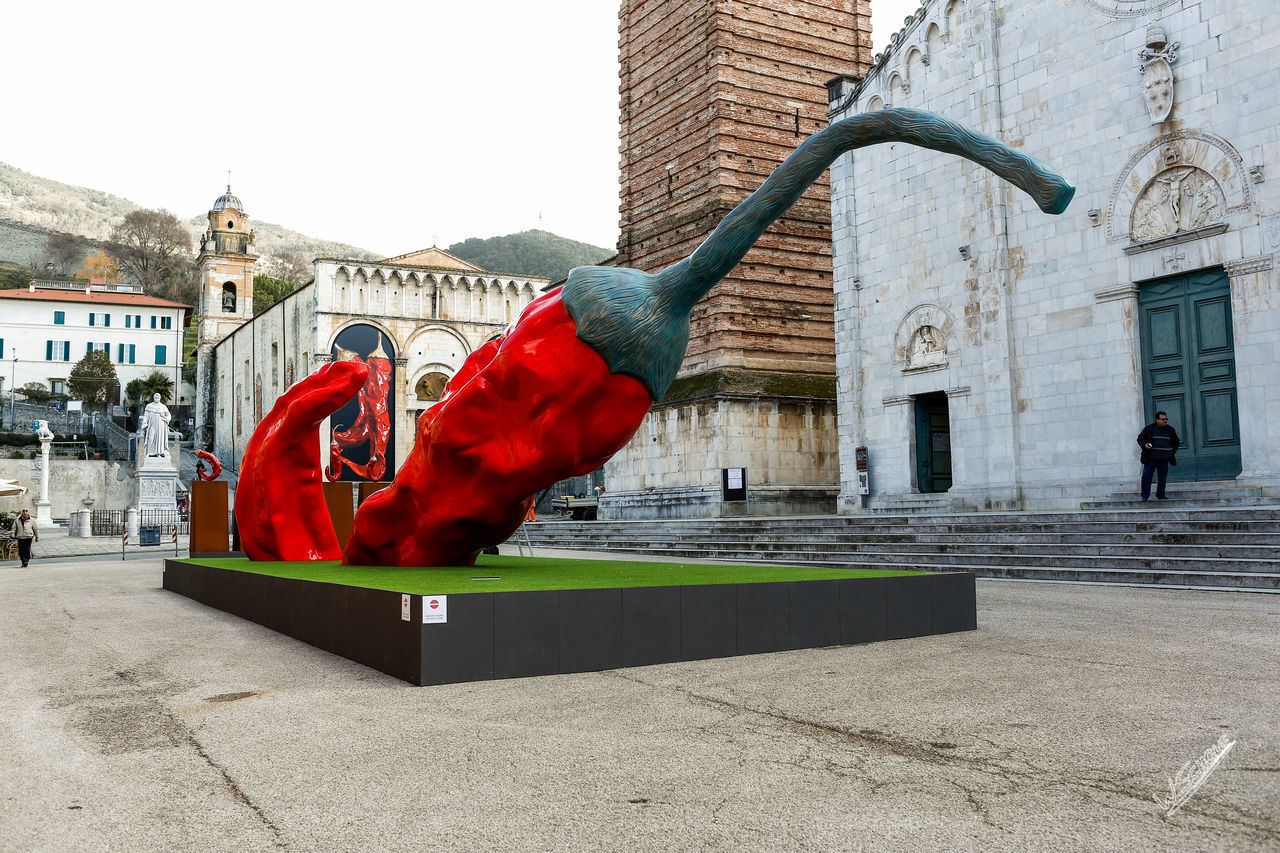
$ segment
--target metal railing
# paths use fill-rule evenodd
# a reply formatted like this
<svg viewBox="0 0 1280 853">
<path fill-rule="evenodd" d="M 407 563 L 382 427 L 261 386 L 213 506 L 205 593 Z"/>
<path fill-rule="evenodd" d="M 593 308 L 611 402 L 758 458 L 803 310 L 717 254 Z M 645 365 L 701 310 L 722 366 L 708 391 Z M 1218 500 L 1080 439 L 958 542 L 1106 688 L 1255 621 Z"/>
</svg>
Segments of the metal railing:
<svg viewBox="0 0 1280 853">
<path fill-rule="evenodd" d="M 190 533 L 189 517 L 175 510 L 140 510 L 138 514 L 139 529 L 158 527 L 162 542 L 168 541 L 176 525 L 178 535 L 186 535 Z M 92 536 L 121 536 L 125 533 L 128 510 L 92 510 L 90 516 L 90 531 Z"/>
</svg>

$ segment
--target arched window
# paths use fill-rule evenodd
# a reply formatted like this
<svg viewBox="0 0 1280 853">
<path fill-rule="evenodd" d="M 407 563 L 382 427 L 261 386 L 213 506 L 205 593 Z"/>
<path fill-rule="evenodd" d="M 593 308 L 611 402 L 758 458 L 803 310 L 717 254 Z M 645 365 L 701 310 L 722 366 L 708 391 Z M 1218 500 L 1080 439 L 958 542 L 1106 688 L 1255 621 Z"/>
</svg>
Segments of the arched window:
<svg viewBox="0 0 1280 853">
<path fill-rule="evenodd" d="M 222 288 L 221 297 L 222 311 L 229 313 L 235 313 L 237 309 L 237 290 L 236 285 L 232 282 L 225 282 Z"/>
</svg>

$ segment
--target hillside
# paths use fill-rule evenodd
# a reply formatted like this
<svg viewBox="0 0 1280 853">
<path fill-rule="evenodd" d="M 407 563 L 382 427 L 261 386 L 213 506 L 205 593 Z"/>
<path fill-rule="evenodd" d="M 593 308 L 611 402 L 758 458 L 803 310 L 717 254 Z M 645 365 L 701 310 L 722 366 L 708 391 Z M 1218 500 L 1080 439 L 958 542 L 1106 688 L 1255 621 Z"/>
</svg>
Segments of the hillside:
<svg viewBox="0 0 1280 853">
<path fill-rule="evenodd" d="M 42 178 L 0 162 L 0 259 L 34 270 L 46 267 L 46 246 L 50 232 L 63 232 L 87 238 L 83 249 L 86 254 L 108 238 L 113 228 L 138 205 L 112 194 Z M 483 239 L 471 238 L 448 247 L 448 251 L 491 272 L 544 276 L 558 281 L 573 267 L 597 263 L 615 253 L 611 250 L 571 240 L 540 230 Z M 293 256 L 307 265 L 316 257 L 379 259 L 380 255 L 355 246 L 314 238 L 287 228 L 254 219 L 251 223 L 256 235 L 255 248 L 263 257 L 258 266 L 259 273 L 276 276 L 283 256 Z M 207 215 L 202 213 L 183 220 L 195 244 L 207 226 Z M 5 271 L 16 280 L 26 275 L 18 266 Z M 63 268 L 60 272 L 74 272 L 77 260 Z"/>
<path fill-rule="evenodd" d="M 492 272 L 544 276 L 554 281 L 564 278 L 573 267 L 596 264 L 616 253 L 612 250 L 570 240 L 542 230 L 530 230 L 515 234 L 484 239 L 471 238 L 449 246 L 446 251 Z"/>
<path fill-rule="evenodd" d="M 140 207 L 129 200 L 101 191 L 70 185 L 33 175 L 0 162 L 0 218 L 45 229 L 70 233 L 100 241 L 108 238 L 113 228 L 130 212 Z M 309 261 L 313 258 L 324 256 L 374 259 L 378 254 L 348 244 L 317 239 L 275 224 L 253 220 L 257 251 L 267 257 L 290 253 Z M 184 221 L 194 241 L 207 228 L 207 215 L 202 213 Z M 27 263 L 35 258 L 13 257 L 0 259 Z"/>
</svg>

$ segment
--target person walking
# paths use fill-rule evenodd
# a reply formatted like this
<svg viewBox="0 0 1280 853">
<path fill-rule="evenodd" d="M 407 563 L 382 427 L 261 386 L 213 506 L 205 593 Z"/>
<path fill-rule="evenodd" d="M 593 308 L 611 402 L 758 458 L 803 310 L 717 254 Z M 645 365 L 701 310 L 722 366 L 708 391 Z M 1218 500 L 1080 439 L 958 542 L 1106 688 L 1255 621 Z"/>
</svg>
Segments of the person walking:
<svg viewBox="0 0 1280 853">
<path fill-rule="evenodd" d="M 1167 499 L 1166 488 L 1169 467 L 1176 464 L 1176 454 L 1180 441 L 1175 429 L 1168 422 L 1167 412 L 1158 411 L 1154 422 L 1146 426 L 1138 435 L 1137 442 L 1141 449 L 1141 461 L 1143 468 L 1141 483 L 1141 498 L 1144 502 L 1149 499 L 1153 474 L 1157 476 L 1156 499 Z"/>
<path fill-rule="evenodd" d="M 17 540 L 22 567 L 27 567 L 31 557 L 31 550 L 33 541 L 39 541 L 38 530 L 35 519 L 31 518 L 27 508 L 23 508 L 20 514 L 14 521 L 10 537 Z"/>
</svg>

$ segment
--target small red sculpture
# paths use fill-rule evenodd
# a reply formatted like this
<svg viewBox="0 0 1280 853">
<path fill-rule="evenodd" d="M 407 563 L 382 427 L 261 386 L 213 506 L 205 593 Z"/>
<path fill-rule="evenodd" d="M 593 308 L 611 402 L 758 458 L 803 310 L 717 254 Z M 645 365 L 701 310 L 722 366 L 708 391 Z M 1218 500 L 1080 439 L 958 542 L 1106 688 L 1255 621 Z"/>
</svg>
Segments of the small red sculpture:
<svg viewBox="0 0 1280 853">
<path fill-rule="evenodd" d="M 200 480 L 207 481 L 215 480 L 222 473 L 222 466 L 219 460 L 212 454 L 202 450 L 198 450 L 193 453 L 196 458 L 194 463 L 195 467 L 195 473 Z M 207 470 L 205 466 L 204 462 L 208 462 L 210 466 Z"/>
</svg>

